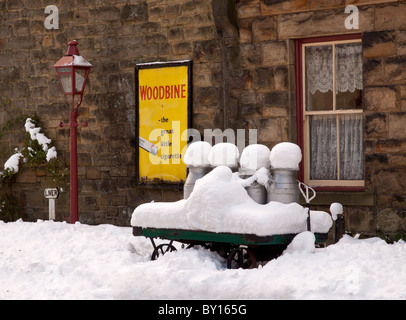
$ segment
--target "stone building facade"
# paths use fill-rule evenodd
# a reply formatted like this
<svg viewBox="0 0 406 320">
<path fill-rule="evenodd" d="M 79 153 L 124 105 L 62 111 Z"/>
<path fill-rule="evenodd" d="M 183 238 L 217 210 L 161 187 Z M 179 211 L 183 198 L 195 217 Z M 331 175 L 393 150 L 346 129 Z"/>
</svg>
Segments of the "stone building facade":
<svg viewBox="0 0 406 320">
<path fill-rule="evenodd" d="M 406 2 L 393 0 L 133 0 L 98 1 L 58 0 L 50 1 L 2 0 L 0 4 L 0 119 L 5 124 L 18 113 L 38 115 L 41 126 L 54 143 L 59 157 L 69 164 L 69 129 L 58 127 L 60 121 L 68 122 L 69 100 L 62 95 L 53 66 L 66 51 L 68 40 L 78 40 L 80 54 L 93 64 L 78 119 L 89 122 L 89 127 L 78 129 L 79 209 L 80 222 L 93 224 L 108 223 L 127 226 L 134 207 L 149 201 L 173 201 L 182 198 L 182 189 L 148 188 L 137 185 L 135 161 L 136 136 L 135 65 L 146 62 L 191 60 L 193 64 L 192 87 L 193 127 L 203 133 L 204 129 L 258 129 L 257 141 L 271 147 L 282 141 L 292 141 L 302 146 L 300 100 L 299 39 L 358 35 L 362 46 L 362 97 L 364 186 L 356 188 L 321 188 L 313 204 L 325 209 L 333 201 L 344 204 L 348 231 L 374 234 L 379 231 L 389 234 L 402 233 L 406 228 L 406 133 L 403 129 L 406 117 Z M 20 201 L 22 217 L 29 220 L 47 218 L 47 204 L 42 192 L 50 180 L 43 167 L 35 168 L 25 167 L 19 173 L 13 186 L 13 192 Z M 1 141 L 1 159 L 3 163 L 16 146 L 21 145 L 26 137 L 23 128 L 8 128 Z M 59 28 L 48 30 L 44 25 L 46 5 L 57 5 L 59 16 Z M 68 187 L 57 201 L 57 220 L 64 220 L 69 214 Z M 345 24 L 351 14 L 350 28 Z M 346 7 L 351 5 L 353 10 L 346 13 Z"/>
</svg>

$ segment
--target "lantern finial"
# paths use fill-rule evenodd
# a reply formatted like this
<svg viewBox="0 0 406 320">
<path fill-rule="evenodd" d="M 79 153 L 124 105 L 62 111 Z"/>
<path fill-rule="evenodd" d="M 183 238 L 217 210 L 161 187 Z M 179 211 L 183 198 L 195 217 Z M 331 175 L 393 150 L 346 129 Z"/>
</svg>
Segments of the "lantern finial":
<svg viewBox="0 0 406 320">
<path fill-rule="evenodd" d="M 73 41 L 69 41 L 68 45 L 69 45 L 66 55 L 67 56 L 71 56 L 75 55 L 79 56 L 79 52 L 77 46 L 78 42 L 75 40 L 71 40 Z"/>
</svg>

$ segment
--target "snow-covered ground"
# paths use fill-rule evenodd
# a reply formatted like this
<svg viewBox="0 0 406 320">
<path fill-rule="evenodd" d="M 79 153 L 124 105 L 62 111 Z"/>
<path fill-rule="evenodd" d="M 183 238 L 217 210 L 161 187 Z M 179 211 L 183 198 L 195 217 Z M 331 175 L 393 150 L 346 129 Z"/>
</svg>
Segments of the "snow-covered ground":
<svg viewBox="0 0 406 320">
<path fill-rule="evenodd" d="M 33 223 L 19 221 L 11 223 L 0 222 L 0 299 L 406 299 L 406 243 L 402 241 L 390 245 L 379 239 L 360 240 L 345 236 L 336 244 L 310 251 L 307 246 L 299 245 L 261 267 L 251 270 L 226 270 L 226 261 L 214 253 L 201 248 L 183 249 L 165 255 L 154 261 L 150 261 L 152 246 L 148 239 L 132 236 L 131 229 L 109 225 L 91 226 L 77 223 L 73 225 L 61 222 L 41 221 Z"/>
</svg>

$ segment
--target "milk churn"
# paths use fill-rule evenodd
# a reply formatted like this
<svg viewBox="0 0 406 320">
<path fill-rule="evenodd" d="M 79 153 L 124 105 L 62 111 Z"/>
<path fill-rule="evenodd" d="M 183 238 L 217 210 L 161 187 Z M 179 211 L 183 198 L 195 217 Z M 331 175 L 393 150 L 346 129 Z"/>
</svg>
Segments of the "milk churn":
<svg viewBox="0 0 406 320">
<path fill-rule="evenodd" d="M 251 182 L 248 186 L 244 186 L 248 194 L 253 200 L 259 204 L 266 204 L 267 202 L 267 190 L 265 186 L 260 184 L 256 181 Z M 240 173 L 240 178 L 244 179 L 248 179 L 253 176 L 248 174 L 245 172 L 241 176 L 241 171 Z"/>
<path fill-rule="evenodd" d="M 259 204 L 266 204 L 267 202 L 267 191 L 265 187 L 255 181 L 249 186 L 245 187 L 246 190 L 248 194 L 253 200 Z"/>
<path fill-rule="evenodd" d="M 208 155 L 212 147 L 208 142 L 202 141 L 198 141 L 190 144 L 187 149 L 183 160 L 186 164 L 188 168 L 189 172 L 184 185 L 184 199 L 187 199 L 193 191 L 196 180 L 201 178 L 211 170 L 209 161 L 208 160 Z"/>
<path fill-rule="evenodd" d="M 197 180 L 203 177 L 211 170 L 210 166 L 204 165 L 200 166 L 188 166 L 189 172 L 184 185 L 184 199 L 187 199 L 193 191 L 196 180 Z"/>
<path fill-rule="evenodd" d="M 293 202 L 299 202 L 300 195 L 300 191 L 298 187 L 297 178 L 297 170 L 293 169 L 289 169 L 271 168 L 270 171 L 272 176 L 268 190 L 267 198 L 268 202 L 272 201 L 276 201 L 287 204 Z"/>
</svg>

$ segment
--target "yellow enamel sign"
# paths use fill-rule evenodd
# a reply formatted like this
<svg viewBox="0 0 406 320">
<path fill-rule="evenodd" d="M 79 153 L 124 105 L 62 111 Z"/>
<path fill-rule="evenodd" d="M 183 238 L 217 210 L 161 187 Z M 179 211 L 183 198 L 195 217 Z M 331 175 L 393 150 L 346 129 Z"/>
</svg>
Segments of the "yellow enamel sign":
<svg viewBox="0 0 406 320">
<path fill-rule="evenodd" d="M 187 172 L 186 166 L 182 159 L 187 142 L 181 140 L 182 133 L 186 131 L 188 127 L 189 91 L 189 65 L 166 66 L 149 68 L 138 68 L 138 119 L 139 141 L 138 159 L 139 169 L 139 181 L 145 183 L 154 182 L 177 183 L 185 181 Z"/>
</svg>

